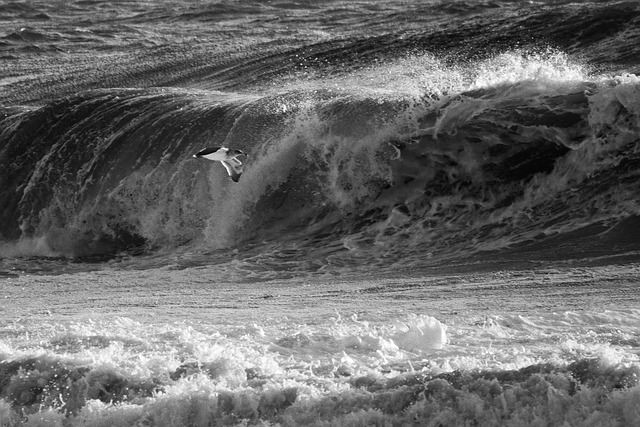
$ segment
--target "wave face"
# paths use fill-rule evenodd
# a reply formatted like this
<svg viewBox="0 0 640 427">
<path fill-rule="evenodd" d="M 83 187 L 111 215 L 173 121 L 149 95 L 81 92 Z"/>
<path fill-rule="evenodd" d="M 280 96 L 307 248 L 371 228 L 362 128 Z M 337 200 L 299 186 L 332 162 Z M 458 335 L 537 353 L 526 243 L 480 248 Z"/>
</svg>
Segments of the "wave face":
<svg viewBox="0 0 640 427">
<path fill-rule="evenodd" d="M 517 11 L 510 3 L 459 2 L 455 6 L 427 5 L 339 8 L 335 2 L 292 5 L 234 4 L 137 9 L 126 3 L 113 6 L 118 25 L 126 25 L 135 41 L 126 45 L 106 40 L 113 28 L 95 22 L 76 32 L 53 33 L 46 5 L 6 6 L 0 13 L 8 21 L 23 13 L 44 23 L 37 28 L 22 28 L 6 35 L 3 50 L 23 60 L 6 68 L 0 139 L 0 187 L 2 255 L 111 256 L 126 250 L 200 253 L 237 248 L 237 258 L 269 252 L 272 260 L 305 260 L 305 268 L 322 268 L 328 265 L 421 265 L 498 251 L 502 256 L 555 258 L 563 256 L 592 257 L 637 251 L 636 240 L 619 238 L 637 234 L 637 178 L 640 83 L 633 72 L 636 43 L 620 41 L 621 33 L 632 40 L 639 7 L 627 4 L 546 4 Z M 191 158 L 194 153 L 210 145 L 224 145 L 250 154 L 240 183 L 231 183 L 221 165 Z M 232 21 L 251 32 L 242 39 L 218 28 L 206 34 L 226 37 L 225 46 L 189 37 L 204 25 Z M 69 62 L 64 68 L 45 51 L 41 66 L 26 75 L 33 49 L 69 49 Z M 183 22 L 182 38 L 160 45 L 150 28 Z M 293 33 L 267 43 L 266 36 L 285 27 L 269 20 L 287 10 Z M 104 49 L 89 66 L 80 46 Z M 411 14 L 417 17 L 393 30 L 388 25 Z M 603 21 L 611 25 L 607 33 L 598 32 Z M 591 250 L 586 254 L 579 243 L 587 241 Z M 534 38 L 553 28 L 542 41 Z M 333 11 L 330 21 L 318 19 Z M 446 22 L 461 22 L 456 30 Z M 55 80 L 46 73 L 60 71 Z M 342 28 L 334 37 L 328 30 Z"/>
</svg>

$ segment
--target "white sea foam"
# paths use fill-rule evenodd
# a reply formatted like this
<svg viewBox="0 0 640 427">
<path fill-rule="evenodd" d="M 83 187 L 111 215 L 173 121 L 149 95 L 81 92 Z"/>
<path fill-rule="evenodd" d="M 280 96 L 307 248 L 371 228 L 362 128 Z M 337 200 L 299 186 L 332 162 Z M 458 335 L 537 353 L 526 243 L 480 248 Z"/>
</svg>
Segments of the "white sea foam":
<svg viewBox="0 0 640 427">
<path fill-rule="evenodd" d="M 22 422 L 28 425 L 134 425 L 144 420 L 158 426 L 198 422 L 231 424 L 264 422 L 292 425 L 322 422 L 345 426 L 355 422 L 400 422 L 410 419 L 489 422 L 535 416 L 543 422 L 561 423 L 581 414 L 575 421 L 602 420 L 605 416 L 622 423 L 635 423 L 640 415 L 634 410 L 640 361 L 629 346 L 609 344 L 590 331 L 595 327 L 607 328 L 603 320 L 626 332 L 626 324 L 637 320 L 638 312 L 601 314 L 558 313 L 523 316 L 495 315 L 475 324 L 471 318 L 460 318 L 448 328 L 431 316 L 413 315 L 387 323 L 338 316 L 323 324 L 304 325 L 289 317 L 287 321 L 225 331 L 212 324 L 170 324 L 141 322 L 126 318 L 89 322 L 47 323 L 26 340 L 7 334 L 18 327 L 6 325 L 0 332 L 5 338 L 0 362 L 5 388 L 0 393 L 0 420 L 10 427 Z M 462 409 L 455 417 L 450 411 L 454 401 Z M 34 394 L 34 383 L 44 383 L 43 391 Z M 615 393 L 616 384 L 628 384 Z M 444 329 L 451 331 L 449 345 Z M 600 397 L 611 396 L 605 405 Z"/>
</svg>

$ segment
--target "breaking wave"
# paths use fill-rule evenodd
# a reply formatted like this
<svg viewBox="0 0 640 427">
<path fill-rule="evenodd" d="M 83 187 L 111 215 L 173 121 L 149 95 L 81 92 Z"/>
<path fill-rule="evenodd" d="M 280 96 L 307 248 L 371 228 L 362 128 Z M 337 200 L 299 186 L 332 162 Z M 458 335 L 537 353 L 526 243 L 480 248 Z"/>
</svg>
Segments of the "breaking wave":
<svg viewBox="0 0 640 427">
<path fill-rule="evenodd" d="M 77 256 L 114 253 L 132 248 L 163 249 L 186 246 L 214 249 L 239 247 L 261 240 L 315 249 L 333 245 L 348 253 L 400 258 L 412 254 L 435 256 L 443 253 L 489 251 L 598 225 L 598 233 L 637 216 L 638 113 L 638 78 L 634 75 L 593 79 L 559 53 L 531 54 L 516 52 L 498 56 L 465 69 L 445 65 L 426 55 L 340 77 L 291 82 L 281 90 L 250 94 L 186 89 L 104 89 L 63 98 L 38 109 L 8 115 L 2 122 L 0 161 L 2 169 L 2 235 L 5 242 L 20 241 L 19 248 L 3 243 L 5 253 L 29 252 Z M 193 153 L 208 145 L 225 145 L 249 153 L 243 178 L 236 184 L 229 181 L 220 165 L 191 158 Z"/>
</svg>

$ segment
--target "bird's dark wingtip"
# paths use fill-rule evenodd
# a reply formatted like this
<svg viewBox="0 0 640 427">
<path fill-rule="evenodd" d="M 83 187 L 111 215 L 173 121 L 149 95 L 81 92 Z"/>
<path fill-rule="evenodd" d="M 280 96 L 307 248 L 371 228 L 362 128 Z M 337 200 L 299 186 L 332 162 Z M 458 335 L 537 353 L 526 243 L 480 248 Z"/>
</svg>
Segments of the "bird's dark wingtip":
<svg viewBox="0 0 640 427">
<path fill-rule="evenodd" d="M 214 153 L 220 150 L 222 148 L 220 147 L 207 147 L 198 152 L 199 153 L 194 154 L 194 157 L 199 157 L 204 156 L 208 154 Z"/>
</svg>

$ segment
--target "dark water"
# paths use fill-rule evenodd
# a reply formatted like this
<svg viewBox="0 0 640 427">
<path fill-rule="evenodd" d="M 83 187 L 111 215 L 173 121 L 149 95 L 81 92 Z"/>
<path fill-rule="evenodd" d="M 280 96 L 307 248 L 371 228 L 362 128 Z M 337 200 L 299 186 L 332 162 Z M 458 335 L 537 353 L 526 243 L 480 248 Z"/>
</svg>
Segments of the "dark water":
<svg viewBox="0 0 640 427">
<path fill-rule="evenodd" d="M 187 248 L 198 253 L 236 247 L 240 259 L 253 249 L 272 254 L 276 265 L 281 257 L 311 261 L 314 269 L 333 263 L 333 257 L 348 264 L 404 262 L 411 265 L 498 250 L 498 256 L 512 256 L 506 248 L 534 243 L 535 258 L 552 259 L 558 255 L 544 242 L 562 240 L 564 257 L 604 256 L 637 251 L 636 239 L 617 240 L 616 235 L 637 235 L 637 167 L 638 83 L 635 74 L 639 32 L 637 4 L 627 2 L 543 3 L 485 2 L 348 3 L 330 2 L 147 2 L 6 3 L 2 8 L 2 109 L 0 155 L 3 253 L 7 255 L 112 256 L 125 250 L 171 253 Z M 240 183 L 229 182 L 221 166 L 193 159 L 190 155 L 207 145 L 225 145 L 250 154 Z M 584 235 L 591 237 L 587 253 L 571 242 Z"/>
<path fill-rule="evenodd" d="M 637 425 L 639 344 L 637 287 L 640 222 L 640 3 L 600 1 L 199 1 L 158 1 L 2 2 L 0 10 L 0 425 L 114 426 L 154 425 Z M 240 181 L 231 182 L 222 165 L 191 157 L 206 146 L 224 146 L 248 153 Z"/>
</svg>

